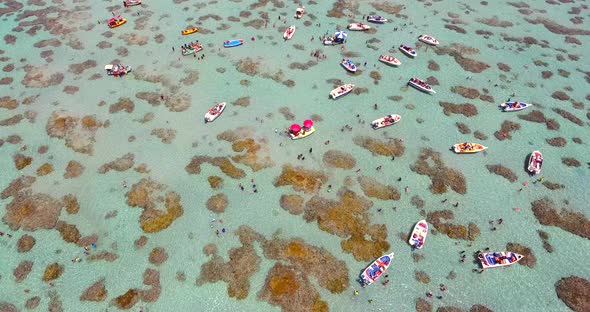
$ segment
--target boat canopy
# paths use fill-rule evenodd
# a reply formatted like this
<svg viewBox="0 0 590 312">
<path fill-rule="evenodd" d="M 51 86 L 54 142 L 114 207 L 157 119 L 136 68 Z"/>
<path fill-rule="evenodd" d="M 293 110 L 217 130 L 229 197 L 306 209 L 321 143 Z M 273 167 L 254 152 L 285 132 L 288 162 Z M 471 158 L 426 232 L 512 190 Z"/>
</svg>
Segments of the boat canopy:
<svg viewBox="0 0 590 312">
<path fill-rule="evenodd" d="M 105 70 L 109 71 L 107 70 L 112 70 L 114 66 L 111 64 L 107 64 L 109 65 L 105 65 L 104 69 L 105 67 Z"/>
</svg>

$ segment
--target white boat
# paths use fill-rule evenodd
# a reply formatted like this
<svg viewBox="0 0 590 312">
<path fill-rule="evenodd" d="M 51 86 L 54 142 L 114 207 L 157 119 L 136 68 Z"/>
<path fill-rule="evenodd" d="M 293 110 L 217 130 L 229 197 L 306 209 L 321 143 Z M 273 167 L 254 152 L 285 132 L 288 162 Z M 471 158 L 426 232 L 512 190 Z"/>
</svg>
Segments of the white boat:
<svg viewBox="0 0 590 312">
<path fill-rule="evenodd" d="M 515 101 L 513 102 L 508 102 L 502 103 L 499 105 L 504 112 L 510 112 L 523 110 L 531 106 L 533 104 Z"/>
<path fill-rule="evenodd" d="M 367 286 L 371 284 L 375 281 L 387 270 L 391 263 L 394 257 L 394 252 L 384 255 L 375 260 L 372 264 L 367 267 L 360 275 L 363 287 Z"/>
<path fill-rule="evenodd" d="M 381 55 L 378 60 L 386 64 L 394 66 L 397 66 L 401 65 L 401 61 L 395 57 L 388 55 Z"/>
<path fill-rule="evenodd" d="M 131 66 L 124 66 L 120 64 L 106 64 L 104 68 L 108 75 L 116 76 L 117 77 L 122 76 L 130 72 L 131 70 Z"/>
<path fill-rule="evenodd" d="M 427 220 L 422 220 L 418 221 L 413 230 L 408 242 L 413 248 L 421 249 L 423 247 L 425 239 L 428 233 L 428 225 L 426 221 Z"/>
<path fill-rule="evenodd" d="M 285 31 L 283 37 L 286 40 L 288 40 L 292 38 L 295 32 L 296 28 L 296 26 L 294 25 L 290 25 Z"/>
<path fill-rule="evenodd" d="M 353 84 L 345 84 L 334 89 L 330 92 L 330 96 L 334 99 L 336 99 L 349 93 L 352 91 L 355 85 Z"/>
<path fill-rule="evenodd" d="M 478 143 L 463 142 L 460 142 L 453 145 L 453 151 L 458 154 L 468 154 L 477 153 L 485 150 L 489 148 Z"/>
<path fill-rule="evenodd" d="M 371 27 L 368 25 L 363 23 L 357 22 L 359 23 L 351 23 L 348 25 L 348 29 L 352 31 L 360 31 L 369 30 Z"/>
<path fill-rule="evenodd" d="M 336 45 L 343 44 L 343 40 L 338 39 L 334 37 L 327 37 L 329 38 L 325 38 L 323 42 L 324 45 Z"/>
<path fill-rule="evenodd" d="M 142 0 L 125 0 L 124 2 L 125 6 L 129 7 L 130 6 L 140 5 L 142 4 Z"/>
<path fill-rule="evenodd" d="M 489 268 L 506 266 L 514 264 L 521 260 L 524 256 L 520 254 L 515 253 L 506 251 L 502 252 L 498 252 L 480 253 L 477 258 L 480 260 L 481 264 L 484 269 Z"/>
<path fill-rule="evenodd" d="M 430 45 L 439 45 L 439 41 L 433 37 L 429 35 L 423 34 L 419 36 L 418 39 L 420 41 Z"/>
<path fill-rule="evenodd" d="M 408 81 L 408 83 L 409 85 L 421 91 L 428 93 L 436 93 L 436 91 L 434 91 L 430 85 L 423 81 L 418 78 L 414 78 L 416 77 L 412 78 Z"/>
<path fill-rule="evenodd" d="M 294 16 L 296 19 L 300 19 L 304 14 L 305 12 L 305 6 L 304 6 L 297 8 Z"/>
<path fill-rule="evenodd" d="M 527 170 L 533 175 L 539 174 L 541 172 L 543 161 L 543 157 L 540 151 L 534 151 L 530 154 L 529 159 L 529 164 Z"/>
<path fill-rule="evenodd" d="M 225 106 L 226 106 L 226 102 L 221 102 L 223 103 L 218 103 L 214 106 L 208 110 L 208 111 L 205 115 L 205 123 L 214 121 L 214 120 L 218 118 L 224 110 Z"/>
<path fill-rule="evenodd" d="M 292 140 L 295 140 L 307 137 L 315 132 L 315 127 L 313 126 L 310 128 L 308 128 L 302 127 L 300 131 L 296 132 L 290 131 L 289 129 L 288 133 Z"/>
<path fill-rule="evenodd" d="M 375 15 L 371 15 L 367 17 L 367 21 L 369 22 L 382 24 L 388 21 L 387 19 L 381 16 Z"/>
<path fill-rule="evenodd" d="M 350 60 L 346 59 L 348 60 L 342 60 L 341 65 L 348 71 L 353 73 L 356 72 L 357 68 L 355 64 Z"/>
<path fill-rule="evenodd" d="M 400 45 L 399 50 L 403 53 L 412 58 L 416 57 L 417 56 L 417 52 L 412 48 L 408 46 L 404 45 Z"/>
<path fill-rule="evenodd" d="M 374 128 L 372 129 L 377 129 L 389 126 L 394 124 L 400 121 L 401 120 L 401 116 L 396 114 L 392 114 L 392 115 L 385 116 L 381 118 L 374 120 L 370 125 Z"/>
</svg>

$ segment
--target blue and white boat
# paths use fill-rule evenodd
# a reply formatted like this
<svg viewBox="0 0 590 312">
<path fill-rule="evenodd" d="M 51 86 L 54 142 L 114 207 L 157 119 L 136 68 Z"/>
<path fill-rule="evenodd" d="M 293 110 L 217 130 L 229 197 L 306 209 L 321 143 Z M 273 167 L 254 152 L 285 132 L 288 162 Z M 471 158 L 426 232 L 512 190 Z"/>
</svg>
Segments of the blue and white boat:
<svg viewBox="0 0 590 312">
<path fill-rule="evenodd" d="M 408 56 L 412 58 L 416 57 L 417 56 L 417 52 L 412 48 L 406 45 L 400 45 L 399 50 Z"/>
<path fill-rule="evenodd" d="M 361 278 L 363 287 L 367 286 L 371 284 L 375 281 L 387 270 L 390 265 L 392 260 L 394 257 L 394 252 L 382 256 L 377 259 L 362 272 L 360 276 Z"/>
<path fill-rule="evenodd" d="M 348 60 L 342 60 L 341 65 L 348 71 L 353 73 L 356 72 L 357 68 L 355 64 L 350 60 L 346 59 Z"/>
<path fill-rule="evenodd" d="M 515 101 L 511 102 L 508 102 L 502 103 L 499 105 L 504 112 L 508 112 L 517 111 L 523 110 L 533 105 L 531 104 L 522 102 Z"/>
<path fill-rule="evenodd" d="M 233 47 L 238 46 L 243 44 L 244 40 L 242 39 L 236 39 L 234 40 L 228 40 L 224 42 L 224 47 L 228 48 L 229 47 Z"/>
<path fill-rule="evenodd" d="M 523 255 L 507 251 L 502 252 L 498 252 L 480 253 L 477 258 L 480 260 L 481 264 L 484 269 L 488 268 L 506 266 L 511 265 L 518 262 L 524 257 Z"/>
<path fill-rule="evenodd" d="M 387 19 L 381 16 L 375 15 L 371 15 L 367 17 L 367 21 L 369 22 L 382 24 L 388 21 Z"/>
</svg>

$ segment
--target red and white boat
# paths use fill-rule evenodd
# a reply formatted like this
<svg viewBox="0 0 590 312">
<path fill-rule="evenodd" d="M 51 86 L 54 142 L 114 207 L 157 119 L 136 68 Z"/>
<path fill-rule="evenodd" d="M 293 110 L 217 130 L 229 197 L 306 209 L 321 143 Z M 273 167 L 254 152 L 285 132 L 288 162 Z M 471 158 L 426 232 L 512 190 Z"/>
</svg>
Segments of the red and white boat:
<svg viewBox="0 0 590 312">
<path fill-rule="evenodd" d="M 506 266 L 514 264 L 521 260 L 524 256 L 520 254 L 515 253 L 506 251 L 502 252 L 498 252 L 480 253 L 477 258 L 480 260 L 481 264 L 484 269 L 489 268 Z"/>
<path fill-rule="evenodd" d="M 283 37 L 286 40 L 288 40 L 292 38 L 295 32 L 296 28 L 296 26 L 294 25 L 290 25 L 285 31 Z"/>
<path fill-rule="evenodd" d="M 355 64 L 350 60 L 346 59 L 346 60 L 343 59 L 341 63 L 342 66 L 348 71 L 352 73 L 356 72 L 357 68 Z"/>
<path fill-rule="evenodd" d="M 330 96 L 334 99 L 336 99 L 347 94 L 351 92 L 355 86 L 354 84 L 347 84 L 340 86 L 330 92 Z"/>
<path fill-rule="evenodd" d="M 510 112 L 519 111 L 527 108 L 531 106 L 533 104 L 515 101 L 513 102 L 506 102 L 502 103 L 499 105 L 501 109 L 505 112 Z"/>
<path fill-rule="evenodd" d="M 348 29 L 352 31 L 362 31 L 369 30 L 371 27 L 368 25 L 363 23 L 357 22 L 359 23 L 351 23 L 348 25 Z"/>
<path fill-rule="evenodd" d="M 408 243 L 414 248 L 420 249 L 423 247 L 425 239 L 428 233 L 428 225 L 426 221 L 427 220 L 420 220 L 415 226 L 409 239 Z"/>
<path fill-rule="evenodd" d="M 387 270 L 391 263 L 394 257 L 394 253 L 390 253 L 382 256 L 377 259 L 363 271 L 360 275 L 363 287 L 367 286 L 371 284 L 375 281 Z"/>
<path fill-rule="evenodd" d="M 205 115 L 205 123 L 214 121 L 214 120 L 218 118 L 224 110 L 225 106 L 226 106 L 226 102 L 221 102 L 223 103 L 218 103 L 214 106 L 208 110 L 208 111 Z"/>
<path fill-rule="evenodd" d="M 416 57 L 417 56 L 417 52 L 412 48 L 408 46 L 404 45 L 400 45 L 399 50 L 403 53 L 412 58 Z"/>
<path fill-rule="evenodd" d="M 389 126 L 394 124 L 400 121 L 401 120 L 401 116 L 396 114 L 392 114 L 392 115 L 385 116 L 381 118 L 374 120 L 370 125 L 374 128 L 372 129 L 377 129 Z"/>
<path fill-rule="evenodd" d="M 529 164 L 527 170 L 533 175 L 539 174 L 541 172 L 543 160 L 543 157 L 540 151 L 533 151 L 529 157 Z"/>
<path fill-rule="evenodd" d="M 436 93 L 432 88 L 430 85 L 423 81 L 418 78 L 414 77 L 415 78 L 411 78 L 408 82 L 409 85 L 421 91 L 428 93 Z"/>
<path fill-rule="evenodd" d="M 381 55 L 378 60 L 386 64 L 394 66 L 397 66 L 401 65 L 401 61 L 395 57 L 388 55 Z"/>
<path fill-rule="evenodd" d="M 124 3 L 126 7 L 138 5 L 141 5 L 142 4 L 142 0 L 125 0 Z"/>
<path fill-rule="evenodd" d="M 432 45 L 439 45 L 439 41 L 430 35 L 423 34 L 418 37 L 418 40 L 427 44 Z"/>
<path fill-rule="evenodd" d="M 300 19 L 304 14 L 305 12 L 305 6 L 304 6 L 297 8 L 294 16 L 296 19 Z"/>
</svg>

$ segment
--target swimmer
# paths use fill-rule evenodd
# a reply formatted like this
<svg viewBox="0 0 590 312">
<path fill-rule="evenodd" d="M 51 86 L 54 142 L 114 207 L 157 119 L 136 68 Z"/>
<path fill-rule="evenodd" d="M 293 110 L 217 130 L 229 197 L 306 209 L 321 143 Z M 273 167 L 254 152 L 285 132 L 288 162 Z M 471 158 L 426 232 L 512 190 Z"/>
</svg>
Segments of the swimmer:
<svg viewBox="0 0 590 312">
<path fill-rule="evenodd" d="M 405 192 L 408 193 L 410 192 L 410 189 L 407 185 L 405 188 Z"/>
<path fill-rule="evenodd" d="M 354 290 L 353 294 L 356 296 L 360 293 L 356 290 Z"/>
</svg>

